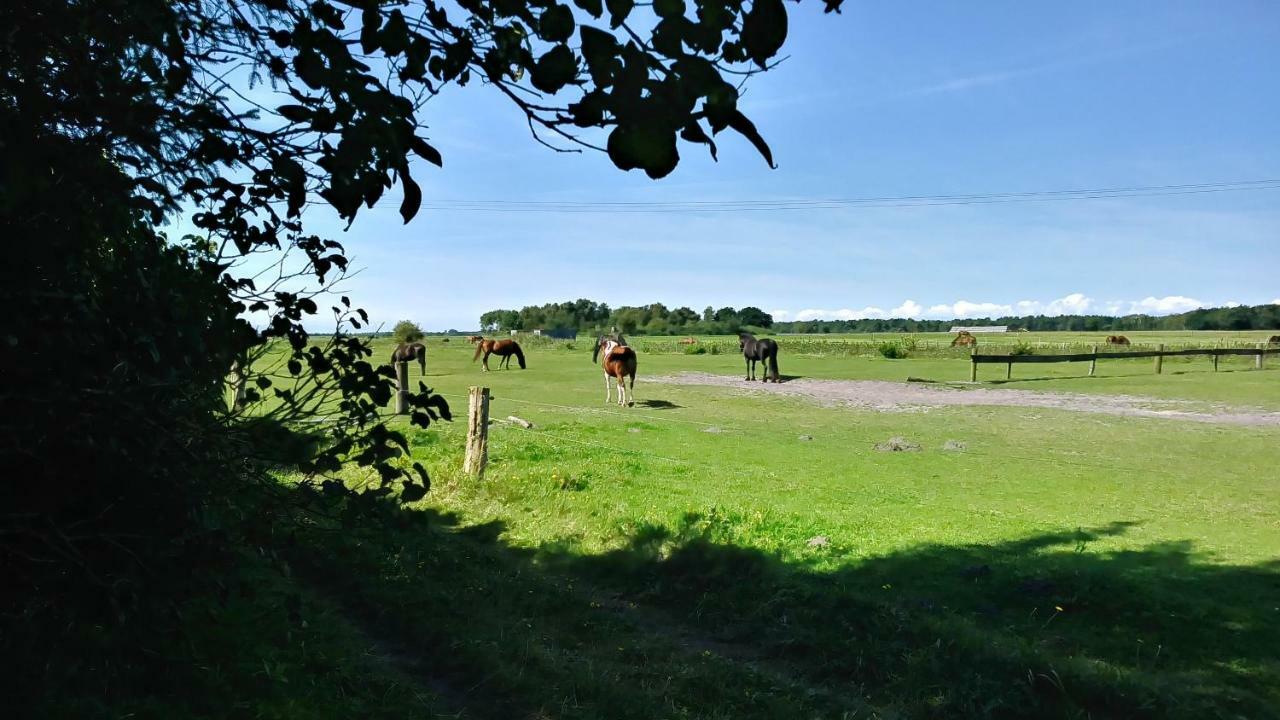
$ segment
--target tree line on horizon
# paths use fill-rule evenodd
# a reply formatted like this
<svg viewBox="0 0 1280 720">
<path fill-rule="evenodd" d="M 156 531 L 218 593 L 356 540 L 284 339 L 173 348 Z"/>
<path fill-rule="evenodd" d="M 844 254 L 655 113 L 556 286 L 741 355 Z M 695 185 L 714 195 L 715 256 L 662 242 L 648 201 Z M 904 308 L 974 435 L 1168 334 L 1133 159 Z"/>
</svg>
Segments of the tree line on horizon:
<svg viewBox="0 0 1280 720">
<path fill-rule="evenodd" d="M 584 299 L 575 301 L 526 306 L 518 310 L 499 309 L 484 313 L 480 319 L 481 329 L 486 332 L 574 330 L 580 332 L 604 332 L 614 329 L 627 334 L 654 335 L 733 334 L 743 330 L 769 330 L 777 333 L 816 334 L 836 333 L 947 332 L 955 325 L 976 326 L 1004 325 L 1013 330 L 1095 332 L 1208 330 L 1215 331 L 1280 330 L 1280 304 L 1199 309 L 1166 316 L 1135 314 L 1120 316 L 1096 315 L 1037 315 L 941 320 L 923 320 L 907 318 L 872 318 L 841 320 L 775 321 L 771 315 L 755 307 L 707 307 L 700 313 L 684 306 L 671 309 L 662 303 L 611 308 L 606 304 Z"/>
</svg>

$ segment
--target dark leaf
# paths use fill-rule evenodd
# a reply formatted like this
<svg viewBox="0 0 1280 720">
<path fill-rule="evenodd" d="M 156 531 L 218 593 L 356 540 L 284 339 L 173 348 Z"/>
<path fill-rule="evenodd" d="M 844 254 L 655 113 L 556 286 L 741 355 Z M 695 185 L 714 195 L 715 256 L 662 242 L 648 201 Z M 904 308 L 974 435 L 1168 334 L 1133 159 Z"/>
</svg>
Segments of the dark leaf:
<svg viewBox="0 0 1280 720">
<path fill-rule="evenodd" d="M 776 169 L 770 148 L 751 121 L 740 112 L 735 110 L 728 118 L 728 126 L 747 138 L 764 158 L 772 169 Z"/>
<path fill-rule="evenodd" d="M 400 495 L 402 501 L 407 502 L 416 502 L 423 499 L 428 494 L 429 486 L 425 484 L 414 484 L 406 480 L 403 484 Z"/>
<path fill-rule="evenodd" d="M 754 0 L 751 9 L 744 18 L 740 39 L 747 56 L 761 67 L 765 67 L 769 59 L 776 55 L 786 39 L 788 19 L 783 0 Z"/>
<path fill-rule="evenodd" d="M 410 142 L 413 151 L 425 160 L 441 168 L 443 164 L 442 157 L 438 150 L 420 138 L 414 136 Z"/>
<path fill-rule="evenodd" d="M 554 47 L 540 58 L 532 69 L 531 81 L 535 88 L 549 94 L 553 94 L 574 80 L 577 74 L 577 64 L 573 52 L 565 45 L 561 44 Z"/>
<path fill-rule="evenodd" d="M 400 208 L 400 213 L 406 225 L 416 215 L 420 207 L 422 198 L 421 190 L 417 184 L 410 176 L 407 171 L 401 170 L 399 176 L 403 190 L 403 199 Z"/>
<path fill-rule="evenodd" d="M 602 0 L 574 0 L 575 5 L 588 13 L 595 18 L 600 18 L 603 13 L 603 9 Z"/>
<path fill-rule="evenodd" d="M 656 179 L 666 176 L 675 168 L 679 160 L 674 131 L 645 126 L 617 126 L 608 137 L 607 150 L 611 160 L 621 169 L 626 170 L 637 168 L 643 169 L 649 177 Z"/>
<path fill-rule="evenodd" d="M 634 0 L 604 0 L 610 14 L 610 24 L 612 28 L 617 28 L 627 19 L 634 6 Z"/>
<path fill-rule="evenodd" d="M 714 142 L 696 121 L 691 122 L 681 131 L 680 136 L 687 141 L 705 144 L 709 146 L 710 153 L 714 160 L 718 161 L 717 152 L 717 148 Z"/>
<path fill-rule="evenodd" d="M 290 359 L 288 362 L 288 369 L 291 375 L 295 376 L 299 375 L 302 371 L 302 366 L 300 362 L 295 359 Z"/>
<path fill-rule="evenodd" d="M 653 7 L 654 11 L 659 17 L 663 18 L 682 17 L 685 12 L 685 4 L 684 0 L 654 0 Z"/>
<path fill-rule="evenodd" d="M 573 34 L 575 23 L 572 12 L 568 6 L 556 4 L 542 13 L 539 19 L 538 34 L 542 39 L 551 42 L 560 43 L 569 39 Z"/>
</svg>

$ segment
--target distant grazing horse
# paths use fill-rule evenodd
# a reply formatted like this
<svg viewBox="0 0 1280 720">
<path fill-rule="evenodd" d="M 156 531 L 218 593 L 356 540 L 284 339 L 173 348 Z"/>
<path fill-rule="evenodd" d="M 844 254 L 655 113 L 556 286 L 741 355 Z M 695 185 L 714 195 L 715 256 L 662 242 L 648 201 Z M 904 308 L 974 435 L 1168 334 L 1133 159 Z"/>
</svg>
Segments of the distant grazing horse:
<svg viewBox="0 0 1280 720">
<path fill-rule="evenodd" d="M 485 339 L 479 335 L 474 335 L 472 336 L 468 336 L 467 339 L 468 342 L 474 344 L 482 341 Z"/>
<path fill-rule="evenodd" d="M 482 364 L 482 371 L 489 372 L 488 359 L 491 354 L 496 354 L 502 358 L 499 364 L 500 368 L 509 369 L 510 358 L 513 354 L 517 359 L 521 369 L 527 369 L 525 357 L 518 343 L 511 339 L 491 340 L 480 338 L 476 343 L 477 347 L 472 362 L 483 357 Z"/>
<path fill-rule="evenodd" d="M 777 358 L 778 354 L 778 345 L 772 338 L 758 339 L 753 335 L 748 333 L 739 334 L 740 346 L 745 358 L 748 372 L 747 380 L 755 380 L 755 364 L 758 360 L 766 365 L 766 372 L 761 378 L 762 383 L 771 380 L 776 383 L 780 382 Z"/>
<path fill-rule="evenodd" d="M 618 405 L 623 406 L 634 403 L 634 382 L 637 370 L 637 356 L 634 350 L 626 345 L 625 338 L 619 334 L 613 337 L 599 336 L 593 352 L 593 364 L 604 355 L 601 364 L 605 373 L 606 395 L 606 403 L 611 402 L 612 390 L 610 380 L 614 378 L 618 391 Z M 629 404 L 626 381 L 626 377 L 630 378 L 631 399 Z"/>
<path fill-rule="evenodd" d="M 1131 345 L 1130 341 L 1126 336 L 1120 335 L 1111 335 L 1106 337 L 1106 344 L 1111 345 Z"/>
<path fill-rule="evenodd" d="M 699 343 L 695 338 L 691 337 L 686 337 L 678 341 L 679 344 L 686 345 L 691 345 Z"/>
<path fill-rule="evenodd" d="M 1270 337 L 1268 341 L 1269 344 L 1280 344 L 1280 335 L 1276 335 Z"/>
<path fill-rule="evenodd" d="M 393 351 L 391 358 L 391 363 L 402 362 L 408 362 L 416 359 L 420 366 L 422 374 L 425 375 L 426 361 L 426 346 L 420 342 L 413 343 L 400 343 Z"/>
<path fill-rule="evenodd" d="M 961 346 L 972 346 L 976 347 L 977 343 L 977 338 L 968 331 L 960 331 L 951 344 L 952 347 Z"/>
</svg>

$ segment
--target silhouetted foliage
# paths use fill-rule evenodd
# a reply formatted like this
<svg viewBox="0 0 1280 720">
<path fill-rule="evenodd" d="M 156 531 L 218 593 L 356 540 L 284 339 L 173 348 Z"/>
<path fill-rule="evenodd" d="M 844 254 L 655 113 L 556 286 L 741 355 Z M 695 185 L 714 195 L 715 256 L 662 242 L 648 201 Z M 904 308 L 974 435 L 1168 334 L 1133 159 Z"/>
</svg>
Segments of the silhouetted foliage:
<svg viewBox="0 0 1280 720">
<path fill-rule="evenodd" d="M 616 166 L 662 177 L 678 164 L 677 137 L 717 152 L 712 136 L 731 128 L 772 164 L 770 148 L 737 105 L 741 78 L 766 67 L 785 37 L 785 11 L 779 1 L 718 0 L 687 15 L 683 4 L 662 3 L 655 19 L 633 14 L 632 2 L 464 2 L 447 10 L 435 2 L 252 0 L 15 0 L 0 8 L 0 188 L 0 230 L 10 254 L 1 271 L 7 312 L 0 393 L 7 414 L 0 433 L 0 549 L 7 566 L 4 615 L 41 628 L 59 628 L 74 605 L 117 620 L 132 615 L 167 578 L 182 586 L 234 537 L 274 532 L 262 498 L 242 493 L 282 462 L 296 470 L 307 494 L 348 492 L 333 474 L 348 464 L 365 469 L 375 481 L 351 501 L 352 508 L 397 495 L 420 498 L 430 483 L 421 465 L 408 466 L 406 437 L 377 419 L 392 393 L 392 370 L 372 360 L 368 340 L 349 333 L 366 327 L 368 316 L 343 296 L 329 303 L 336 331 L 316 339 L 306 329 L 349 266 L 341 243 L 306 232 L 301 211 L 321 201 L 349 222 L 399 184 L 399 211 L 407 223 L 423 202 L 414 170 L 444 163 L 440 151 L 420 134 L 419 111 L 448 85 L 484 84 L 509 98 L 539 139 L 604 150 Z M 289 433 L 324 410 L 324 443 L 297 443 L 298 453 L 259 452 L 264 435 L 245 423 L 253 415 Z M 445 401 L 423 386 L 410 400 L 419 427 L 449 414 Z M 200 233 L 176 241 L 159 230 L 181 212 Z M 231 369 L 244 383 L 244 404 L 231 402 L 225 382 Z"/>
</svg>

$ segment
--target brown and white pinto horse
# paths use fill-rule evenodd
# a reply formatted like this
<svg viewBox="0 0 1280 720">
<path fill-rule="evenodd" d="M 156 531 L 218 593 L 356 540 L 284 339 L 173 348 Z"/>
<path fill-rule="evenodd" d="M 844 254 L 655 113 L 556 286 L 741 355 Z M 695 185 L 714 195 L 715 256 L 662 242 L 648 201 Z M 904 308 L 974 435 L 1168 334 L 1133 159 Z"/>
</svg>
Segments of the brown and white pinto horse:
<svg viewBox="0 0 1280 720">
<path fill-rule="evenodd" d="M 605 374 L 606 396 L 606 403 L 611 402 L 612 390 L 610 380 L 615 379 L 618 392 L 618 404 L 623 407 L 634 403 L 634 382 L 637 369 L 637 356 L 634 350 L 626 345 L 625 338 L 620 334 L 613 337 L 599 336 L 593 354 L 593 363 L 600 359 Z M 625 378 L 630 377 L 630 393 L 628 393 Z"/>
<path fill-rule="evenodd" d="M 488 359 L 491 354 L 495 354 L 503 358 L 499 363 L 499 368 L 508 369 L 512 354 L 516 357 L 521 369 L 526 369 L 526 360 L 521 348 L 517 342 L 509 339 L 493 340 L 480 338 L 479 336 L 473 336 L 472 342 L 477 345 L 473 361 L 482 358 L 482 371 L 489 372 Z"/>
<path fill-rule="evenodd" d="M 420 366 L 422 374 L 425 375 L 426 361 L 426 346 L 419 341 L 414 343 L 400 343 L 393 351 L 391 358 L 392 365 L 397 362 L 405 362 L 417 360 Z"/>
</svg>

